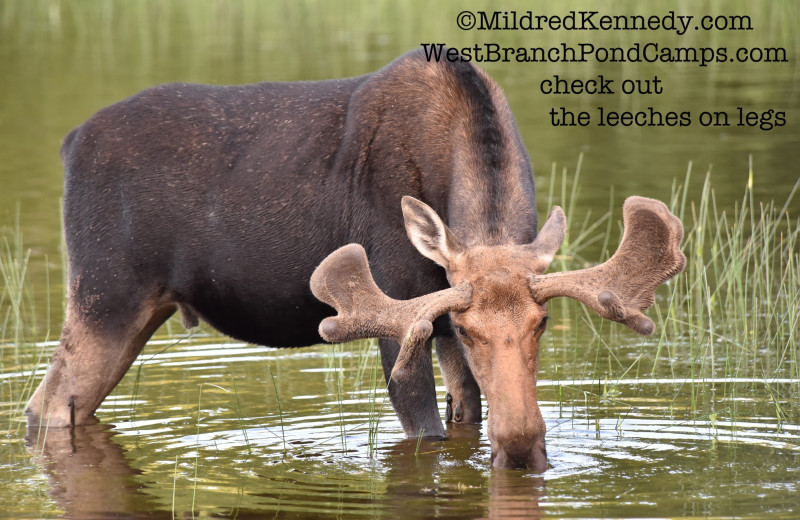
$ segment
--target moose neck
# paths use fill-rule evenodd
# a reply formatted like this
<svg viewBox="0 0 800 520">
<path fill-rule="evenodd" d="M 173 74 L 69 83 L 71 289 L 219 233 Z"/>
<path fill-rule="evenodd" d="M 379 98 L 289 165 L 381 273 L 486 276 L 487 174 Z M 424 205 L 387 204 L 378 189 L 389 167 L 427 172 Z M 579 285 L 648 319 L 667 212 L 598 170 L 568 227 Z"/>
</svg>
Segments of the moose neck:
<svg viewBox="0 0 800 520">
<path fill-rule="evenodd" d="M 452 122 L 456 127 L 452 135 L 456 142 L 453 148 L 451 185 L 448 198 L 448 224 L 466 246 L 483 245 L 521 244 L 532 242 L 536 235 L 536 208 L 533 176 L 528 155 L 502 91 L 486 74 L 469 64 L 453 67 L 461 93 L 460 117 Z"/>
<path fill-rule="evenodd" d="M 469 62 L 427 61 L 422 53 L 412 53 L 394 62 L 380 71 L 357 79 L 347 110 L 348 114 L 343 133 L 346 137 L 336 163 L 348 177 L 345 186 L 359 186 L 359 198 L 364 204 L 345 218 L 350 228 L 348 239 L 352 242 L 365 243 L 372 251 L 376 235 L 367 232 L 374 222 L 381 222 L 387 214 L 398 227 L 402 225 L 397 195 L 411 195 L 431 206 L 466 245 L 524 244 L 533 241 L 537 230 L 534 184 L 529 158 L 504 95 L 491 78 Z M 364 219 L 362 215 L 374 215 L 372 219 Z M 388 239 L 396 246 L 396 236 Z"/>
</svg>

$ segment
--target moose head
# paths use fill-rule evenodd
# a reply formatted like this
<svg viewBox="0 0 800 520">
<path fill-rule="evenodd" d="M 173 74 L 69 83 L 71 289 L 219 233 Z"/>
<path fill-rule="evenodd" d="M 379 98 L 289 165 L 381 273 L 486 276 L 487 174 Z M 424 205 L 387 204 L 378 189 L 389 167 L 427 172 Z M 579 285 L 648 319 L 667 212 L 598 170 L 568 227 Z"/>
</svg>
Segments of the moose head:
<svg viewBox="0 0 800 520">
<path fill-rule="evenodd" d="M 683 234 L 682 224 L 661 201 L 639 197 L 628 197 L 623 206 L 623 236 L 617 252 L 604 264 L 582 270 L 544 274 L 566 235 L 566 219 L 562 208 L 555 206 L 534 242 L 524 245 L 464 245 L 429 206 L 411 197 L 403 197 L 402 206 L 407 234 L 419 253 L 443 267 L 452 287 L 403 302 L 386 296 L 373 280 L 364 248 L 356 244 L 348 244 L 329 255 L 314 272 L 310 283 L 315 297 L 337 309 L 338 315 L 324 319 L 319 326 L 320 335 L 329 342 L 341 342 L 370 337 L 393 338 L 402 346 L 391 375 L 396 382 L 409 377 L 410 360 L 426 351 L 423 347 L 433 331 L 432 321 L 448 312 L 454 332 L 463 347 L 464 356 L 489 405 L 488 433 L 492 449 L 492 466 L 498 468 L 528 468 L 538 472 L 546 470 L 545 426 L 537 401 L 538 348 L 548 317 L 546 301 L 562 295 L 581 301 L 606 319 L 623 323 L 640 334 L 652 334 L 655 324 L 640 311 L 653 304 L 655 288 L 682 270 L 686 260 L 679 247 Z"/>
</svg>

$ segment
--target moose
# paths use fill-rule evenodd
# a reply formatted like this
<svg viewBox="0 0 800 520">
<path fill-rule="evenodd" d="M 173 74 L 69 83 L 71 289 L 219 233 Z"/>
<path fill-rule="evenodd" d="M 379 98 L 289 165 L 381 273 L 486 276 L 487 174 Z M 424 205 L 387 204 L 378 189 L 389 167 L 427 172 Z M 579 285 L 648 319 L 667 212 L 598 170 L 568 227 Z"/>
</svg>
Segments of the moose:
<svg viewBox="0 0 800 520">
<path fill-rule="evenodd" d="M 538 234 L 534 182 L 530 160 L 503 92 L 486 73 L 467 61 L 434 61 L 417 49 L 375 72 L 357 77 L 324 81 L 215 86 L 179 83 L 153 87 L 103 109 L 67 135 L 60 152 L 65 171 L 64 218 L 68 264 L 68 301 L 62 333 L 46 375 L 26 407 L 29 425 L 67 427 L 95 422 L 94 412 L 126 372 L 156 329 L 178 310 L 187 329 L 198 325 L 201 318 L 222 333 L 252 343 L 284 348 L 378 336 L 382 364 L 392 404 L 407 436 L 445 436 L 435 390 L 432 352 L 434 344 L 447 392 L 445 418 L 447 422 L 476 423 L 482 420 L 481 393 L 486 397 L 493 467 L 546 470 L 545 425 L 537 403 L 538 343 L 548 320 L 546 301 L 560 295 L 579 300 L 607 319 L 619 322 L 642 334 L 651 334 L 655 325 L 640 311 L 653 304 L 655 288 L 682 270 L 686 260 L 679 248 L 683 230 L 680 221 L 659 201 L 632 196 L 623 205 L 624 233 L 618 250 L 606 263 L 583 270 L 545 274 L 565 235 L 566 218 L 556 206 Z"/>
</svg>

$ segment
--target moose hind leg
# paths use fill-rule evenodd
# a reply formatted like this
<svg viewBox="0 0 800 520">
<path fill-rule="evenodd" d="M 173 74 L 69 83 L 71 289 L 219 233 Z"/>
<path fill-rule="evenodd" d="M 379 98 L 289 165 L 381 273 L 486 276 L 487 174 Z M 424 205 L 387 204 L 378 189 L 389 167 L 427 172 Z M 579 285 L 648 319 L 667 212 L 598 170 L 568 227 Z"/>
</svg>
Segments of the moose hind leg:
<svg viewBox="0 0 800 520">
<path fill-rule="evenodd" d="M 414 364 L 405 369 L 414 376 L 399 382 L 391 379 L 391 373 L 398 355 L 400 347 L 396 341 L 387 339 L 380 339 L 379 344 L 383 369 L 387 383 L 390 399 L 406 435 L 410 437 L 445 437 L 445 433 L 438 409 L 431 353 L 431 340 L 426 343 L 426 352 L 421 355 L 415 357 Z"/>
<path fill-rule="evenodd" d="M 175 305 L 143 304 L 123 322 L 119 320 L 106 320 L 102 325 L 82 318 L 70 301 L 60 341 L 56 349 L 45 377 L 27 404 L 26 411 L 29 426 L 36 425 L 55 427 L 63 427 L 94 423 L 94 412 L 122 378 L 154 332 L 175 310 Z"/>
</svg>

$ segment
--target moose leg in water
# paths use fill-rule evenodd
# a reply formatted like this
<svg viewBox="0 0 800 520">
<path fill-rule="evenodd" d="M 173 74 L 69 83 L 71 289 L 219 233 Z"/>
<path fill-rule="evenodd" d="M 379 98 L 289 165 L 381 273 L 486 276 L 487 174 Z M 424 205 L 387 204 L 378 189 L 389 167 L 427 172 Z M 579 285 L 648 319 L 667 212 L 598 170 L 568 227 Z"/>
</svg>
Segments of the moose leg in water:
<svg viewBox="0 0 800 520">
<path fill-rule="evenodd" d="M 380 339 L 379 343 L 384 374 L 387 382 L 390 399 L 406 434 L 411 437 L 423 436 L 428 437 L 444 437 L 445 433 L 437 407 L 435 385 L 431 354 L 431 341 L 427 342 L 422 353 L 413 359 L 413 368 L 409 370 L 410 378 L 400 380 L 392 379 L 391 375 L 400 351 L 400 346 L 398 342 L 390 339 Z"/>
<path fill-rule="evenodd" d="M 27 409 L 29 424 L 56 427 L 72 426 L 91 423 L 95 410 L 121 379 L 143 348 L 146 342 L 155 331 L 176 309 L 175 304 L 161 304 L 155 290 L 150 293 L 113 290 L 114 284 L 106 285 L 99 273 L 86 282 L 85 273 L 73 275 L 69 290 L 67 315 L 59 343 L 55 351 L 47 374 L 29 402 Z M 123 276 L 120 270 L 110 276 Z"/>
<path fill-rule="evenodd" d="M 462 346 L 456 338 L 448 337 L 437 337 L 435 341 L 437 356 L 447 392 L 445 417 L 447 422 L 474 424 L 481 422 L 481 391 L 470 370 L 463 353 Z"/>
</svg>

